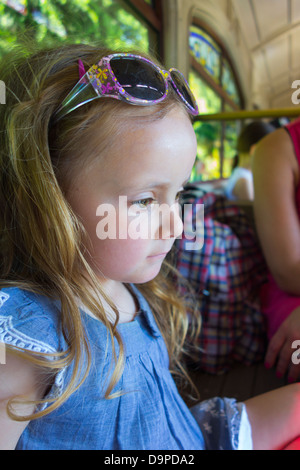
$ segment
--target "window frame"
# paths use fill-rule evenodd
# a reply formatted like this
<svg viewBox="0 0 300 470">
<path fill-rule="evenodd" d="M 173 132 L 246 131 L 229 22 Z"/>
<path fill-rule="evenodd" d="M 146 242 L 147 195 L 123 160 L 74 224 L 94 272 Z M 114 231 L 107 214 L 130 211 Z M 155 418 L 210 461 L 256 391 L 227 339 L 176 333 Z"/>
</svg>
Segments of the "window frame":
<svg viewBox="0 0 300 470">
<path fill-rule="evenodd" d="M 199 74 L 204 81 L 221 97 L 222 101 L 222 108 L 225 107 L 223 103 L 224 101 L 231 107 L 235 110 L 240 110 L 245 108 L 245 102 L 244 98 L 237 73 L 233 63 L 222 41 L 214 31 L 203 21 L 197 17 L 193 17 L 192 20 L 191 25 L 195 26 L 203 30 L 207 34 L 216 42 L 219 47 L 221 51 L 220 81 L 222 84 L 222 77 L 224 64 L 223 59 L 227 60 L 231 69 L 236 86 L 238 91 L 240 102 L 240 106 L 237 105 L 230 97 L 222 87 L 221 85 L 217 84 L 201 64 L 198 63 L 194 57 L 190 53 L 190 63 L 195 72 Z"/>
<path fill-rule="evenodd" d="M 193 17 L 189 26 L 194 26 L 200 28 L 216 42 L 221 51 L 220 72 L 220 84 L 216 83 L 216 82 L 205 69 L 193 56 L 189 50 L 190 62 L 190 66 L 194 73 L 195 73 L 221 98 L 221 108 L 218 112 L 224 112 L 227 105 L 233 110 L 237 111 L 245 108 L 245 100 L 236 70 L 223 42 L 217 34 L 203 21 L 199 18 Z M 238 93 L 240 102 L 240 106 L 232 100 L 232 99 L 222 87 L 222 78 L 224 63 L 224 59 L 226 59 L 231 69 L 233 77 Z M 224 167 L 224 141 L 226 137 L 226 122 L 221 121 L 221 139 L 220 144 L 219 179 L 223 179 Z M 190 28 L 189 33 L 190 35 Z"/>
<path fill-rule="evenodd" d="M 155 53 L 162 61 L 164 56 L 163 37 L 162 31 L 163 27 L 162 14 L 162 0 L 152 0 L 153 6 L 149 5 L 146 1 L 142 0 L 125 0 L 125 1 L 132 11 L 138 15 L 146 24 L 152 28 L 154 32 L 158 37 L 158 46 L 156 51 L 152 51 L 150 52 Z"/>
</svg>

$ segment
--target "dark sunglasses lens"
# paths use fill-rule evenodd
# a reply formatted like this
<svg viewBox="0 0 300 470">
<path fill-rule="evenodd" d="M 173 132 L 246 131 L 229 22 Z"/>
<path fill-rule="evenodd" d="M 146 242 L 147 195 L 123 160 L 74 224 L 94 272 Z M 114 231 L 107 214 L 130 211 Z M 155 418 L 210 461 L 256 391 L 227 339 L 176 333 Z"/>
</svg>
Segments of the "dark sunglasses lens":
<svg viewBox="0 0 300 470">
<path fill-rule="evenodd" d="M 116 57 L 111 59 L 110 64 L 112 70 L 119 83 L 126 91 L 130 95 L 135 98 L 148 100 L 152 101 L 160 99 L 164 94 L 166 90 L 164 80 L 160 72 L 154 67 L 146 61 L 136 58 L 127 56 L 129 57 Z"/>
<path fill-rule="evenodd" d="M 195 99 L 192 93 L 181 74 L 177 71 L 172 69 L 171 73 L 171 77 L 173 81 L 179 92 L 191 107 L 195 109 L 197 107 Z"/>
</svg>

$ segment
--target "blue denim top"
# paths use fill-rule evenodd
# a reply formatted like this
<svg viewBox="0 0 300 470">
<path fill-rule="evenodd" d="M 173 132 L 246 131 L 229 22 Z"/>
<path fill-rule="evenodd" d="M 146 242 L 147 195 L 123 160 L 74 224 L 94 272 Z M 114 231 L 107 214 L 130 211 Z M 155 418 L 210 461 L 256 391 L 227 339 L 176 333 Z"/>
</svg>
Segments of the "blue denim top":
<svg viewBox="0 0 300 470">
<path fill-rule="evenodd" d="M 90 347 L 92 359 L 91 368 L 85 382 L 58 409 L 43 417 L 30 422 L 18 441 L 16 450 L 141 450 L 145 449 L 156 450 L 235 449 L 239 447 L 240 437 L 251 446 L 251 434 L 244 408 L 234 400 L 216 398 L 202 403 L 189 410 L 178 392 L 169 370 L 169 361 L 166 346 L 148 304 L 136 287 L 131 285 L 140 307 L 140 312 L 132 322 L 120 324 L 118 330 L 125 346 L 125 367 L 121 378 L 111 393 L 122 391 L 120 396 L 108 400 L 103 397 L 112 372 L 112 349 L 106 327 L 98 320 L 81 310 L 82 319 Z M 29 351 L 53 353 L 66 350 L 66 344 L 61 331 L 60 304 L 43 296 L 12 287 L 0 290 L 0 342 L 13 346 L 21 347 Z M 66 385 L 72 372 L 72 365 L 58 373 L 46 399 L 59 395 Z M 51 401 L 42 407 L 50 406 Z"/>
<path fill-rule="evenodd" d="M 136 288 L 132 286 L 139 302 L 141 312 L 132 322 L 120 324 L 118 329 L 125 346 L 125 368 L 121 379 L 113 390 L 125 392 L 118 397 L 108 400 L 103 397 L 111 375 L 112 357 L 111 344 L 105 327 L 101 322 L 82 311 L 82 316 L 92 355 L 92 366 L 87 378 L 78 390 L 57 410 L 42 418 L 31 421 L 19 439 L 17 449 L 153 449 L 201 449 L 204 445 L 202 434 L 197 423 L 179 395 L 168 368 L 169 364 L 167 350 L 148 304 Z M 66 345 L 60 330 L 60 317 L 59 304 L 41 296 L 16 288 L 6 288 L 1 291 L 0 326 L 0 340 L 4 343 L 21 347 L 31 351 L 52 352 L 64 350 Z M 58 374 L 48 397 L 61 393 L 71 371 L 69 367 Z"/>
</svg>

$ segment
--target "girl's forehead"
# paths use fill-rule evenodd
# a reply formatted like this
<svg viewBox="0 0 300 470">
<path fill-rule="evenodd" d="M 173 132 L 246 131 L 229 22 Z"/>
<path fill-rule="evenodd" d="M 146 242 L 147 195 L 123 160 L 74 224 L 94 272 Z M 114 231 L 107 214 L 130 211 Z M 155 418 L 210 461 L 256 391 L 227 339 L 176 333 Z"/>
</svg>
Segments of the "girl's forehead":
<svg viewBox="0 0 300 470">
<path fill-rule="evenodd" d="M 153 152 L 161 153 L 162 150 L 169 151 L 173 151 L 175 146 L 185 147 L 189 144 L 189 140 L 195 144 L 196 140 L 195 134 L 191 122 L 185 113 L 178 111 L 174 111 L 169 113 L 162 119 L 141 125 L 128 125 L 118 137 L 114 143 L 108 156 L 108 160 L 113 164 L 121 161 L 130 163 L 135 158 L 140 159 L 145 154 Z"/>
<path fill-rule="evenodd" d="M 78 201 L 87 208 L 96 207 L 102 203 L 117 204 L 119 196 L 126 196 L 130 201 L 153 195 L 159 199 L 168 201 L 174 198 L 177 192 L 181 190 L 184 183 L 189 177 L 195 161 L 197 146 L 192 127 L 189 120 L 178 122 L 179 118 L 173 120 L 164 120 L 162 128 L 158 125 L 149 127 L 147 133 L 140 129 L 124 134 L 117 144 L 104 157 L 100 156 L 95 164 L 89 167 L 85 172 L 78 175 L 78 180 L 73 181 L 72 188 L 68 194 L 69 202 L 76 205 Z M 107 159 L 103 166 L 103 158 Z"/>
<path fill-rule="evenodd" d="M 139 181 L 143 184 L 153 185 L 157 183 L 163 184 L 174 179 L 178 172 L 183 175 L 184 180 L 190 173 L 190 159 L 195 159 L 197 147 L 195 134 L 189 118 L 181 109 L 175 108 L 163 118 L 152 122 L 140 123 L 129 122 L 122 125 L 122 130 L 111 134 L 104 143 L 96 127 L 90 134 L 90 139 L 84 147 L 83 157 L 87 156 L 87 164 L 82 166 L 83 172 L 79 175 L 80 179 L 85 178 L 86 184 L 95 179 L 102 185 L 107 185 L 109 181 L 119 187 L 131 184 L 136 185 Z"/>
</svg>

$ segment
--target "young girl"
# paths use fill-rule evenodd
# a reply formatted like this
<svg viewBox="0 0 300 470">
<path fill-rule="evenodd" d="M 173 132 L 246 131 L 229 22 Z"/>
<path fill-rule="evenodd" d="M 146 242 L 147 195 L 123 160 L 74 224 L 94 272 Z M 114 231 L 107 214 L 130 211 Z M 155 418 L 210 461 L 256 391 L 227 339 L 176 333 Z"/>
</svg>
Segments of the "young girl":
<svg viewBox="0 0 300 470">
<path fill-rule="evenodd" d="M 275 448 L 284 445 L 298 435 L 300 427 L 294 413 L 300 405 L 298 385 L 250 400 L 245 406 L 229 399 L 214 399 L 196 406 L 190 411 L 180 397 L 170 372 L 186 374 L 181 362 L 188 322 L 185 306 L 174 290 L 172 279 L 165 268 L 165 257 L 183 228 L 179 212 L 178 198 L 191 172 L 196 152 L 196 143 L 190 116 L 197 113 L 196 102 L 179 71 L 166 72 L 152 60 L 132 54 L 122 54 L 85 45 L 72 45 L 6 59 L 1 71 L 7 93 L 5 106 L 1 107 L 1 229 L 1 274 L 0 339 L 5 348 L 5 364 L 0 365 L 0 448 L 5 449 L 234 449 L 251 447 L 253 438 L 254 447 Z M 157 218 L 157 209 L 164 204 L 170 209 Z"/>
</svg>

